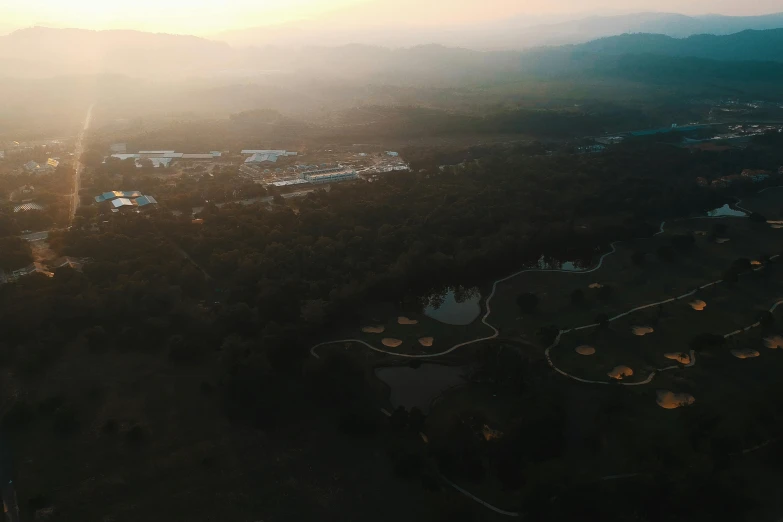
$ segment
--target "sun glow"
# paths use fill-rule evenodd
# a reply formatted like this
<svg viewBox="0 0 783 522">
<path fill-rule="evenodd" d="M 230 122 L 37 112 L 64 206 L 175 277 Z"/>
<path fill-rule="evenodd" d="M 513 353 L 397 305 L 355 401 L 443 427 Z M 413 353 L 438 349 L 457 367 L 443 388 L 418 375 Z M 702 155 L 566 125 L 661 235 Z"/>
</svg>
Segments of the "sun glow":
<svg viewBox="0 0 783 522">
<path fill-rule="evenodd" d="M 115 29 L 130 29 L 154 32 L 207 35 L 227 30 L 284 23 L 291 21 L 318 17 L 326 13 L 360 3 L 365 0 L 133 0 L 73 0 L 65 3 L 60 0 L 31 0 L 10 5 L 4 0 L 0 0 L 0 16 L 4 27 L 25 27 L 38 26 L 100 30 Z"/>
<path fill-rule="evenodd" d="M 734 0 L 691 0 L 685 4 L 680 0 L 558 0 L 547 2 L 540 0 L 434 0 L 428 3 L 417 0 L 73 0 L 0 0 L 0 35 L 11 30 L 35 26 L 100 30 L 125 29 L 153 32 L 213 36 L 228 31 L 311 20 L 317 23 L 329 23 L 332 27 L 347 26 L 377 27 L 390 25 L 411 26 L 473 25 L 483 21 L 498 20 L 521 16 L 531 23 L 553 23 L 563 16 L 567 18 L 648 11 L 677 12 L 694 15 L 709 12 L 733 15 L 761 14 L 780 10 L 779 0 L 756 0 L 751 3 Z"/>
</svg>

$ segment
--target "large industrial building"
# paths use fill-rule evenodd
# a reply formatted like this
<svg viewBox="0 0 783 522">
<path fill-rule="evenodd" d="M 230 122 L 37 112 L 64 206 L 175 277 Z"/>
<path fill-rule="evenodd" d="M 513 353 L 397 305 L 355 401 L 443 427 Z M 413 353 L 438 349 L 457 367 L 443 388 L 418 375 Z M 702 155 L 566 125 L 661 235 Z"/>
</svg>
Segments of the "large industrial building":
<svg viewBox="0 0 783 522">
<path fill-rule="evenodd" d="M 282 150 L 262 149 L 256 150 L 242 150 L 241 154 L 245 155 L 264 154 L 270 154 L 278 156 L 297 156 L 298 152 Z"/>
<path fill-rule="evenodd" d="M 111 157 L 121 160 L 135 159 L 136 168 L 142 168 L 142 160 L 149 160 L 155 168 L 168 167 L 174 160 L 197 161 L 212 161 L 222 156 L 221 151 L 213 151 L 203 154 L 199 153 L 195 154 L 179 153 L 172 150 L 166 150 L 150 151 L 140 151 L 136 153 L 127 154 L 127 153 L 112 154 Z"/>
<path fill-rule="evenodd" d="M 254 164 L 275 163 L 278 161 L 278 155 L 267 153 L 256 153 L 246 159 L 244 163 L 248 165 Z"/>
<path fill-rule="evenodd" d="M 303 179 L 313 184 L 319 184 L 337 182 L 355 179 L 357 179 L 358 176 L 355 170 L 340 166 L 337 167 L 325 168 L 315 170 L 305 171 L 300 174 L 301 179 Z"/>
<path fill-rule="evenodd" d="M 252 150 L 247 149 L 241 151 L 241 154 L 250 156 L 243 162 L 247 165 L 252 165 L 271 164 L 276 163 L 280 157 L 286 157 L 297 156 L 299 153 L 283 150 L 264 149 Z"/>
</svg>

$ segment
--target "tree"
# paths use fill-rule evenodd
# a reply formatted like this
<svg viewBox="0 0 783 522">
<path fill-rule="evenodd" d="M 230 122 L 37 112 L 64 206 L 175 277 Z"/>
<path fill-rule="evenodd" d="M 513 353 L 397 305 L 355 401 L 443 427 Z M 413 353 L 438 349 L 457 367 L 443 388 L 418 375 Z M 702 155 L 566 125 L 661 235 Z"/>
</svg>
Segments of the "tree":
<svg viewBox="0 0 783 522">
<path fill-rule="evenodd" d="M 723 281 L 729 283 L 737 283 L 739 280 L 739 275 L 737 271 L 732 269 L 728 269 L 724 274 L 722 278 Z"/>
<path fill-rule="evenodd" d="M 694 337 L 689 344 L 691 349 L 698 352 L 721 346 L 725 343 L 725 338 L 720 334 L 702 333 Z"/>
<path fill-rule="evenodd" d="M 396 456 L 394 464 L 394 471 L 397 476 L 404 479 L 410 479 L 420 475 L 424 462 L 424 461 L 421 455 L 417 453 L 404 452 Z"/>
<path fill-rule="evenodd" d="M 712 227 L 712 234 L 715 236 L 724 236 L 727 232 L 729 227 L 727 224 L 723 223 L 715 223 Z"/>
<path fill-rule="evenodd" d="M 609 322 L 609 318 L 607 314 L 603 313 L 599 314 L 595 317 L 594 322 L 600 326 L 598 327 L 605 328 L 608 326 Z"/>
<path fill-rule="evenodd" d="M 575 289 L 571 294 L 571 300 L 572 304 L 578 306 L 584 304 L 585 300 L 585 292 L 581 289 Z"/>
<path fill-rule="evenodd" d="M 758 223 L 765 223 L 768 221 L 767 220 L 766 216 L 756 212 L 752 212 L 748 217 L 748 218 L 751 222 Z"/>
<path fill-rule="evenodd" d="M 531 314 L 535 313 L 539 303 L 539 297 L 532 293 L 523 293 L 518 296 L 516 301 L 518 306 L 523 313 L 527 314 Z"/>
<path fill-rule="evenodd" d="M 391 416 L 389 419 L 391 425 L 393 429 L 400 430 L 405 429 L 408 425 L 408 413 L 403 406 L 399 406 L 393 411 Z"/>
<path fill-rule="evenodd" d="M 553 344 L 557 338 L 559 334 L 559 330 L 556 326 L 550 325 L 539 327 L 536 333 L 539 338 L 544 346 L 549 346 Z"/>
<path fill-rule="evenodd" d="M 148 434 L 146 429 L 141 426 L 137 424 L 131 427 L 125 435 L 125 439 L 129 446 L 137 448 L 144 444 L 148 438 Z"/>
<path fill-rule="evenodd" d="M 33 261 L 31 249 L 28 242 L 18 237 L 2 237 L 0 240 L 0 269 L 8 271 L 19 269 L 29 264 Z"/>
<path fill-rule="evenodd" d="M 643 264 L 645 260 L 646 256 L 647 255 L 643 252 L 636 250 L 638 251 L 634 251 L 631 257 L 631 260 L 634 265 L 639 266 Z"/>
<path fill-rule="evenodd" d="M 338 421 L 338 427 L 341 432 L 347 435 L 351 435 L 357 437 L 367 438 L 375 436 L 378 431 L 377 411 L 374 411 L 370 408 L 354 407 L 340 414 Z"/>
<path fill-rule="evenodd" d="M 732 262 L 730 270 L 734 271 L 738 273 L 742 273 L 750 271 L 752 269 L 752 265 L 750 260 L 746 258 L 738 258 Z"/>
<path fill-rule="evenodd" d="M 675 257 L 675 250 L 670 246 L 666 245 L 662 245 L 655 251 L 660 259 L 667 262 L 672 262 Z"/>
<path fill-rule="evenodd" d="M 425 426 L 426 417 L 420 409 L 414 406 L 410 411 L 408 417 L 408 424 L 411 431 L 415 432 L 419 432 L 423 430 Z"/>
<path fill-rule="evenodd" d="M 327 314 L 327 303 L 321 299 L 314 300 L 309 300 L 304 303 L 301 308 L 301 318 L 308 323 L 318 326 L 323 325 L 326 320 Z"/>
<path fill-rule="evenodd" d="M 687 251 L 692 249 L 695 244 L 695 237 L 691 234 L 679 234 L 672 236 L 670 240 L 673 247 L 680 251 Z"/>
<path fill-rule="evenodd" d="M 774 317 L 772 313 L 768 311 L 764 311 L 761 315 L 759 321 L 763 327 L 770 327 L 775 325 L 775 321 Z"/>
</svg>

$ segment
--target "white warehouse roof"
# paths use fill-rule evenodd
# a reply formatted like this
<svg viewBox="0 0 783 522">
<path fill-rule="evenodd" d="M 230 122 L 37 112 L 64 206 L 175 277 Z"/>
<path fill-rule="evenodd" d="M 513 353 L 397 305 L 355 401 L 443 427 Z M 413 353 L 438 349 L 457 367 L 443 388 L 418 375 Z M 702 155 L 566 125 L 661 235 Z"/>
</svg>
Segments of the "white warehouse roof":
<svg viewBox="0 0 783 522">
<path fill-rule="evenodd" d="M 111 201 L 112 204 L 114 208 L 118 208 L 122 207 L 133 206 L 133 202 L 129 199 L 125 198 L 119 198 Z"/>
<path fill-rule="evenodd" d="M 252 163 L 262 163 L 267 162 L 276 163 L 278 159 L 278 155 L 270 153 L 256 153 L 251 156 L 245 160 L 245 164 Z"/>
<path fill-rule="evenodd" d="M 264 150 L 242 150 L 241 153 L 244 154 L 269 154 L 282 155 L 286 155 L 286 150 L 270 150 L 266 149 Z"/>
</svg>

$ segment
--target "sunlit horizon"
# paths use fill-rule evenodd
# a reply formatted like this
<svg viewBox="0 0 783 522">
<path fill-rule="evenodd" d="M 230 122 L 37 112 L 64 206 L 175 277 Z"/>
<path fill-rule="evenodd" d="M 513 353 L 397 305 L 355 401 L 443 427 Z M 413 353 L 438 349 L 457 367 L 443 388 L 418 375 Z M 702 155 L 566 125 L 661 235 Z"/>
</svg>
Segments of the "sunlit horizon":
<svg viewBox="0 0 783 522">
<path fill-rule="evenodd" d="M 163 33 L 209 36 L 228 31 L 306 21 L 324 21 L 331 24 L 382 25 L 396 24 L 413 25 L 465 24 L 527 15 L 534 21 L 549 22 L 548 16 L 582 16 L 644 12 L 673 12 L 687 14 L 761 15 L 783 10 L 776 0 L 760 0 L 751 4 L 730 0 L 696 0 L 685 5 L 675 0 L 635 0 L 631 1 L 609 0 L 555 0 L 548 2 L 533 0 L 451 0 L 446 10 L 441 2 L 424 3 L 411 0 L 229 0 L 222 2 L 215 0 L 119 0 L 112 2 L 96 0 L 76 0 L 67 3 L 56 0 L 31 0 L 21 4 L 0 0 L 0 35 L 30 27 L 73 28 L 95 30 L 134 30 Z"/>
</svg>

